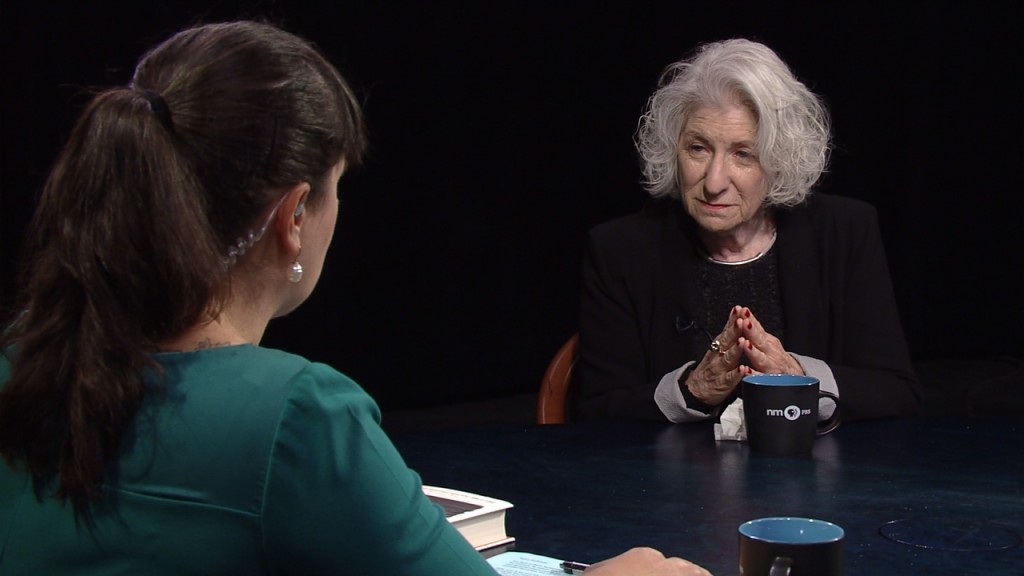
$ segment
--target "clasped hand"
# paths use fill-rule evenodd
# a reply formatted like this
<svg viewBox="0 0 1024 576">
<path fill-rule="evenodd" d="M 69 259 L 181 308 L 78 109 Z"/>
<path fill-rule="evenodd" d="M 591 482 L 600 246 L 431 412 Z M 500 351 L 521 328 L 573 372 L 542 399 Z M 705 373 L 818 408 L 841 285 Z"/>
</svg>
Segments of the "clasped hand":
<svg viewBox="0 0 1024 576">
<path fill-rule="evenodd" d="M 707 351 L 698 365 L 688 376 L 686 384 L 693 395 L 706 404 L 714 406 L 726 400 L 745 375 L 767 373 L 804 374 L 801 366 L 784 348 L 780 340 L 765 330 L 748 307 L 733 306 L 723 331 L 714 340 L 717 344 Z M 750 365 L 740 364 L 745 357 Z"/>
</svg>

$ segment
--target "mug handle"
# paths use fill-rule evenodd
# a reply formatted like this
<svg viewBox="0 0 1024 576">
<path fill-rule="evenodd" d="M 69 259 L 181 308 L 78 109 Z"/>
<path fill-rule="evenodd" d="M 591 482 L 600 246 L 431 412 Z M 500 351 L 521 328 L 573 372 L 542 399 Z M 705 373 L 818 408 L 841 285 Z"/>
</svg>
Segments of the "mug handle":
<svg viewBox="0 0 1024 576">
<path fill-rule="evenodd" d="M 769 576 L 789 576 L 791 571 L 792 561 L 789 557 L 776 557 L 773 561 Z"/>
<path fill-rule="evenodd" d="M 830 398 L 835 404 L 835 410 L 829 419 L 823 422 L 818 423 L 816 434 L 820 436 L 831 432 L 837 428 L 840 422 L 839 417 L 840 410 L 839 399 L 836 395 L 826 391 L 819 391 L 819 398 Z"/>
</svg>

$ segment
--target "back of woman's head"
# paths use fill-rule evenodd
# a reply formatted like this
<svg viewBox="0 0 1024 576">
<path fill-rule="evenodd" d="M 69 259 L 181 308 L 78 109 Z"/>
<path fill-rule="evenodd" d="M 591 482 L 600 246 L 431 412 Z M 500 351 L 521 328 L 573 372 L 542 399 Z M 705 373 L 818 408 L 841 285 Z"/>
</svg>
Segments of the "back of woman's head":
<svg viewBox="0 0 1024 576">
<path fill-rule="evenodd" d="M 652 196 L 667 196 L 678 192 L 677 174 L 679 137 L 692 113 L 704 106 L 719 107 L 738 104 L 750 109 L 757 121 L 757 151 L 759 160 L 769 180 L 768 202 L 775 205 L 794 205 L 803 201 L 826 167 L 830 141 L 830 129 L 828 113 L 820 99 L 795 77 L 787 65 L 767 46 L 744 38 L 704 44 L 693 56 L 668 67 L 662 77 L 659 88 L 650 99 L 636 136 L 636 144 L 644 163 L 645 185 Z"/>
<path fill-rule="evenodd" d="M 342 158 L 349 167 L 358 162 L 364 145 L 359 108 L 349 88 L 333 67 L 305 41 L 271 26 L 245 22 L 209 25 L 181 32 L 146 55 L 136 69 L 132 87 L 157 93 L 167 105 L 170 129 L 205 191 L 212 224 L 219 241 L 226 246 L 246 232 L 275 189 L 303 181 L 314 183 Z M 323 191 L 314 185 L 309 202 L 316 207 Z"/>
<path fill-rule="evenodd" d="M 140 59 L 130 86 L 101 91 L 83 111 L 43 190 L 28 237 L 23 312 L 4 335 L 4 344 L 13 355 L 10 378 L 0 394 L 0 452 L 11 462 L 24 459 L 38 481 L 59 470 L 61 494 L 80 504 L 94 492 L 106 461 L 117 447 L 123 425 L 131 418 L 142 397 L 141 377 L 157 344 L 217 312 L 229 290 L 231 248 L 244 238 L 284 186 L 310 182 L 309 206 L 317 207 L 326 187 L 317 185 L 338 161 L 358 165 L 365 145 L 361 114 L 354 95 L 340 75 L 310 43 L 270 25 L 252 22 L 203 25 L 177 33 Z"/>
</svg>

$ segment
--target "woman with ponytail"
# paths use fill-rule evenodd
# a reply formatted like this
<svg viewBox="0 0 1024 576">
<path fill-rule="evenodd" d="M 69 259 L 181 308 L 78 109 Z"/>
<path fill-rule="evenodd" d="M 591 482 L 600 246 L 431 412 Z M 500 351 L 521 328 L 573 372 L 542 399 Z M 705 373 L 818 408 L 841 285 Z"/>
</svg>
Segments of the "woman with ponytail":
<svg viewBox="0 0 1024 576">
<path fill-rule="evenodd" d="M 339 213 L 336 187 L 343 172 L 359 164 L 366 143 L 359 105 L 346 82 L 310 43 L 268 24 L 238 22 L 197 26 L 174 35 L 140 59 L 130 86 L 99 92 L 82 113 L 43 190 L 28 238 L 20 312 L 0 340 L 0 525 L 0 571 L 4 576 L 81 574 L 212 575 L 304 574 L 493 575 L 493 570 L 423 495 L 419 477 L 408 469 L 380 427 L 380 409 L 358 385 L 331 367 L 258 345 L 269 320 L 294 310 L 314 290 Z M 593 574 L 705 574 L 697 566 L 639 548 L 594 567 Z"/>
</svg>

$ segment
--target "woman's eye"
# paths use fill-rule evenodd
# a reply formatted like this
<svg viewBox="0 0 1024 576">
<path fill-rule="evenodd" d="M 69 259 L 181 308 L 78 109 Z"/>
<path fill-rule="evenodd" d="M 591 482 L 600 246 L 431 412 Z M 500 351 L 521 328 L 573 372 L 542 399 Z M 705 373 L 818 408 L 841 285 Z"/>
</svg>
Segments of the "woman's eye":
<svg viewBox="0 0 1024 576">
<path fill-rule="evenodd" d="M 738 159 L 745 162 L 753 162 L 757 161 L 757 157 L 753 151 L 747 150 L 739 150 L 734 153 Z"/>
</svg>

